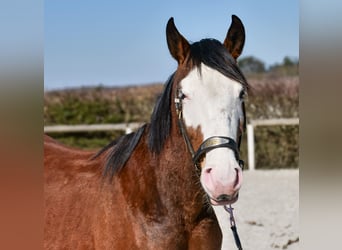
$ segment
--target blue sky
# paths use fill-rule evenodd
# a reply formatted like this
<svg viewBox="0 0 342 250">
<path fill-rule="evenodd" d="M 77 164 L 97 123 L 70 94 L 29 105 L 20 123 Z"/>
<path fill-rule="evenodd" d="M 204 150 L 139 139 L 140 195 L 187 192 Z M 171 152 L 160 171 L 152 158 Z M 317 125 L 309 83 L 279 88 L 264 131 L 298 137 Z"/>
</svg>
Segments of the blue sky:
<svg viewBox="0 0 342 250">
<path fill-rule="evenodd" d="M 204 38 L 214 38 L 223 41 L 230 24 L 232 14 L 239 16 L 246 28 L 246 42 L 242 57 L 252 55 L 264 61 L 267 66 L 282 61 L 284 56 L 299 57 L 299 2 L 292 0 L 243 0 L 239 1 L 207 0 L 179 0 L 167 1 L 147 0 L 143 1 L 133 0 L 117 1 L 103 0 L 99 1 L 79 0 L 52 0 L 45 1 L 44 54 L 44 84 L 45 90 L 49 90 L 82 86 L 92 86 L 100 84 L 107 86 L 118 86 L 150 83 L 155 82 L 164 82 L 175 69 L 177 65 L 168 52 L 165 34 L 165 27 L 170 16 L 174 17 L 177 28 L 188 40 L 194 42 Z"/>
</svg>

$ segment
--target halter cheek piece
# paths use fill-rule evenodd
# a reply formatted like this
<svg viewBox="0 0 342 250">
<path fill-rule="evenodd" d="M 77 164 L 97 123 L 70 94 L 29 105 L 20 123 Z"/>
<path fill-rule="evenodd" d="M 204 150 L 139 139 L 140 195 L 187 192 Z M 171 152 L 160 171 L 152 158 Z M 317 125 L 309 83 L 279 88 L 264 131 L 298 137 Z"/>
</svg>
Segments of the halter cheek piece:
<svg viewBox="0 0 342 250">
<path fill-rule="evenodd" d="M 207 139 L 201 144 L 196 152 L 194 150 L 188 135 L 186 129 L 183 119 L 182 110 L 182 101 L 185 97 L 179 88 L 177 88 L 175 99 L 176 112 L 178 117 L 178 122 L 181 133 L 189 150 L 191 154 L 194 165 L 200 170 L 201 169 L 199 163 L 206 153 L 214 149 L 219 148 L 225 147 L 231 149 L 234 153 L 236 159 L 240 167 L 243 169 L 245 163 L 240 159 L 239 150 L 237 143 L 231 138 L 223 136 L 214 136 Z"/>
</svg>

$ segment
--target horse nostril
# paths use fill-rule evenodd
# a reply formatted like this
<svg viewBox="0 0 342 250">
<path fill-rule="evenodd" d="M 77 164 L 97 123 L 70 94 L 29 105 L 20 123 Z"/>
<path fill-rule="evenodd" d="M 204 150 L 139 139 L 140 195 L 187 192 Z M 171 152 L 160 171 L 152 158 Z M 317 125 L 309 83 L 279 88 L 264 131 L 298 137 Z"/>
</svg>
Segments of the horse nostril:
<svg viewBox="0 0 342 250">
<path fill-rule="evenodd" d="M 207 174 L 211 174 L 210 173 L 212 170 L 212 168 L 209 168 L 205 169 L 205 171 Z"/>
<path fill-rule="evenodd" d="M 240 179 L 239 181 L 239 176 L 238 171 L 240 170 L 236 169 L 235 168 L 236 174 L 236 179 L 234 185 L 235 188 L 239 183 Z"/>
<path fill-rule="evenodd" d="M 220 202 L 221 201 L 227 201 L 231 199 L 231 196 L 230 196 L 226 194 L 222 194 L 218 196 L 216 200 Z"/>
</svg>

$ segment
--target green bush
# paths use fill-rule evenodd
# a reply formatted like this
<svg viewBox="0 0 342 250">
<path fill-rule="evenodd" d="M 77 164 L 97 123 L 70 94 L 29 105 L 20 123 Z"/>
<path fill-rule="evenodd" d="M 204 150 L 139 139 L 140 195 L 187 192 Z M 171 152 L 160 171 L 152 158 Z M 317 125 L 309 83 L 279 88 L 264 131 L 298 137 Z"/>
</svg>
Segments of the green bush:
<svg viewBox="0 0 342 250">
<path fill-rule="evenodd" d="M 120 88 L 86 88 L 70 90 L 47 92 L 44 96 L 44 125 L 65 124 L 83 124 L 106 123 L 137 122 L 148 122 L 156 99 L 163 89 L 163 84 L 156 84 L 147 86 Z M 262 74 L 249 80 L 250 88 L 246 103 L 247 121 L 254 119 L 285 118 L 298 117 L 299 95 L 299 81 L 298 76 L 286 77 L 276 77 L 272 75 Z M 298 167 L 298 142 L 299 130 L 298 126 L 274 126 L 270 127 L 259 127 L 255 128 L 256 156 L 256 168 Z M 55 138 L 69 145 L 82 148 L 101 148 L 117 137 L 123 134 L 123 132 L 97 132 L 95 133 L 50 134 Z M 241 147 L 242 158 L 247 162 L 247 156 L 246 135 Z"/>
</svg>

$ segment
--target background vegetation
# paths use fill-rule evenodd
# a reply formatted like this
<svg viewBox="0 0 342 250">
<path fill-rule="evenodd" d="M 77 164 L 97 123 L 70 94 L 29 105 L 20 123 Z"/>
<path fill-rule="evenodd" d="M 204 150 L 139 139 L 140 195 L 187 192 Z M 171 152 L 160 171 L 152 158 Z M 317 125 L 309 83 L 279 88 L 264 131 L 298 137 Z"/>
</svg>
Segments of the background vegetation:
<svg viewBox="0 0 342 250">
<path fill-rule="evenodd" d="M 93 88 L 85 88 L 46 92 L 44 96 L 44 125 L 76 124 L 148 122 L 156 99 L 163 89 L 163 84 L 157 83 L 143 86 L 133 86 L 122 88 L 109 88 L 101 86 Z M 253 57 L 245 57 L 240 60 L 239 64 L 250 84 L 250 88 L 246 102 L 247 119 L 287 118 L 298 117 L 299 92 L 298 61 L 285 56 L 283 63 L 273 65 L 267 69 L 262 61 Z M 273 126 L 271 127 L 259 127 L 255 130 L 256 150 L 256 168 L 277 168 L 281 167 L 292 168 L 298 167 L 298 146 L 299 126 Z M 124 133 L 117 131 L 112 132 L 50 134 L 55 138 L 69 145 L 84 148 L 99 148 Z M 247 163 L 247 149 L 245 136 L 241 149 L 243 158 Z"/>
</svg>

